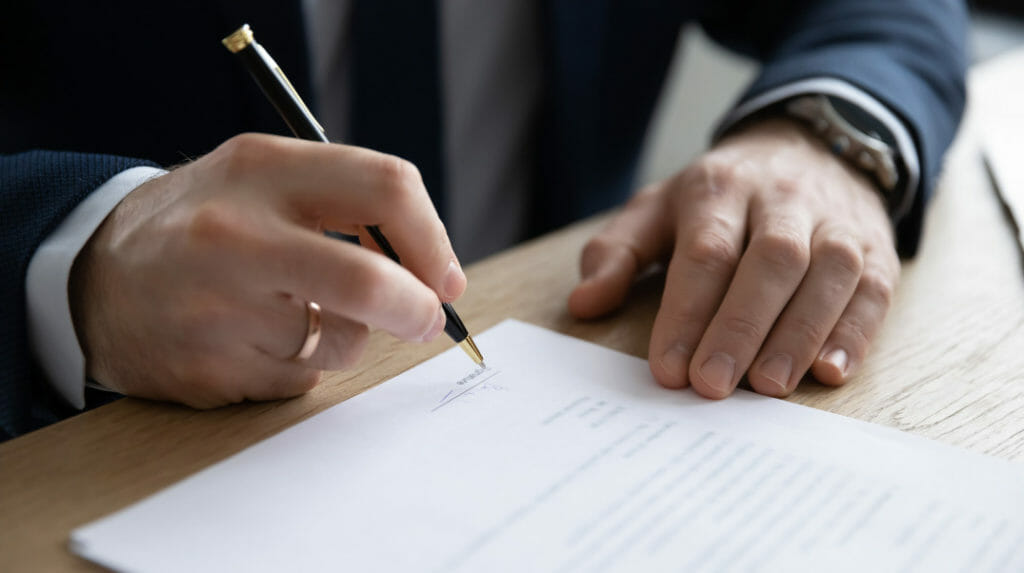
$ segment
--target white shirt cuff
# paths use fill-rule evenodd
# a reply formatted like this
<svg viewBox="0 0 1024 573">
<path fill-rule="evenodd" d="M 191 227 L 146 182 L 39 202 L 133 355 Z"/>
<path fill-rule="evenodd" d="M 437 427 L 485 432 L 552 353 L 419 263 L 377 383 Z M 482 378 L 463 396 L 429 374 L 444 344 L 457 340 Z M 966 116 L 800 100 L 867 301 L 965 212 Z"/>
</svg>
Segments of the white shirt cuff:
<svg viewBox="0 0 1024 573">
<path fill-rule="evenodd" d="M 80 251 L 109 214 L 126 195 L 145 182 L 167 172 L 158 168 L 141 166 L 125 170 L 111 178 L 83 200 L 40 245 L 30 260 L 26 280 L 29 338 L 33 352 L 49 382 L 70 404 L 80 409 L 85 407 L 84 389 L 86 381 L 85 358 L 76 336 L 72 319 L 68 294 L 68 283 L 73 263 Z"/>
<path fill-rule="evenodd" d="M 907 170 L 907 185 L 902 204 L 895 208 L 894 219 L 898 219 L 908 211 L 918 190 L 920 179 L 920 162 L 916 146 L 905 125 L 895 114 L 873 96 L 848 82 L 835 78 L 822 77 L 803 80 L 784 85 L 759 95 L 743 103 L 730 112 L 717 128 L 712 139 L 716 140 L 737 123 L 749 116 L 780 101 L 801 95 L 818 94 L 841 98 L 857 106 L 881 122 L 893 135 L 899 152 Z"/>
</svg>

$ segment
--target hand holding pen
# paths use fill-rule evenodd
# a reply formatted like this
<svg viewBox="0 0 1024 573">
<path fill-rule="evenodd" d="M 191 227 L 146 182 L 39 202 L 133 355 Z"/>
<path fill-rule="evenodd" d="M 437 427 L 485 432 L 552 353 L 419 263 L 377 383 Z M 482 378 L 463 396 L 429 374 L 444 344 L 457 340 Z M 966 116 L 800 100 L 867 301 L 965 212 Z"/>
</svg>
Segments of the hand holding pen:
<svg viewBox="0 0 1024 573">
<path fill-rule="evenodd" d="M 440 334 L 448 321 L 440 305 L 461 296 L 467 282 L 415 167 L 401 159 L 362 148 L 257 134 L 236 136 L 198 160 L 137 185 L 106 219 L 76 260 L 69 288 L 76 330 L 84 348 L 89 376 L 108 387 L 130 395 L 211 407 L 240 401 L 283 398 L 307 391 L 319 381 L 321 371 L 350 368 L 363 353 L 370 328 L 381 329 L 407 341 L 429 340 Z M 378 225 L 402 257 L 403 267 L 375 251 L 366 226 Z M 368 248 L 323 236 L 323 229 L 361 235 Z M 319 312 L 312 314 L 306 301 L 318 302 Z"/>
<path fill-rule="evenodd" d="M 228 50 L 240 57 L 250 74 L 296 136 L 308 140 L 329 143 L 323 128 L 316 120 L 283 72 L 266 50 L 255 41 L 252 31 L 246 24 L 221 41 Z M 483 358 L 463 323 L 449 302 L 444 302 L 441 307 L 445 315 L 445 331 L 476 364 L 483 365 Z M 377 224 L 369 224 L 364 229 L 380 251 L 396 263 L 402 264 L 399 256 Z M 315 303 L 307 302 L 310 326 L 299 356 L 303 356 L 309 348 L 315 348 L 319 330 L 314 328 L 319 310 Z M 407 167 L 406 171 L 416 171 L 414 167 Z M 414 179 L 420 179 L 417 173 Z"/>
</svg>

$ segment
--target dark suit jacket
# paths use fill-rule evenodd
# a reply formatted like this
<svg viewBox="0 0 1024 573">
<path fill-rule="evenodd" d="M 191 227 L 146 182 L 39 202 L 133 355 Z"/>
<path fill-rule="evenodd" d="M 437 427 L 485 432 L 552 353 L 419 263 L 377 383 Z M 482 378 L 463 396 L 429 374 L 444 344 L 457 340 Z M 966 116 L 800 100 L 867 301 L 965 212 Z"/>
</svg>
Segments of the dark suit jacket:
<svg viewBox="0 0 1024 573">
<path fill-rule="evenodd" d="M 245 130 L 286 134 L 285 127 L 238 63 L 220 45 L 218 40 L 244 22 L 250 23 L 302 94 L 312 94 L 299 1 L 181 0 L 172 4 L 120 0 L 13 2 L 0 21 L 0 235 L 3 247 L 0 262 L 0 434 L 15 435 L 68 414 L 68 408 L 48 390 L 30 356 L 27 343 L 24 281 L 27 265 L 36 247 L 86 194 L 122 169 L 145 163 L 172 165 L 207 152 L 224 140 Z M 542 180 L 533 198 L 532 232 L 538 233 L 619 203 L 629 192 L 640 145 L 683 22 L 698 20 L 714 38 L 765 63 L 762 72 L 745 97 L 803 78 L 824 76 L 841 78 L 876 96 L 906 122 L 920 151 L 923 178 L 912 213 L 897 226 L 901 250 L 911 252 L 916 244 L 922 213 L 945 150 L 953 137 L 964 102 L 965 8 L 956 0 L 542 0 L 545 89 L 537 157 Z"/>
</svg>

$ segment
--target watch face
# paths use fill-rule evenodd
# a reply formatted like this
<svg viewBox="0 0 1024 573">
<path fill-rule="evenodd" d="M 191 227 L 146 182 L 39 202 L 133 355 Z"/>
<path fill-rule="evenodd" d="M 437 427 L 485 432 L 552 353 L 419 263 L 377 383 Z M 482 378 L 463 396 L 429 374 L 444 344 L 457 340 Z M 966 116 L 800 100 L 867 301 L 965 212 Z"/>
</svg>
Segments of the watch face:
<svg viewBox="0 0 1024 573">
<path fill-rule="evenodd" d="M 859 131 L 883 142 L 895 149 L 897 145 L 895 138 L 885 126 L 876 118 L 859 107 L 843 99 L 836 97 L 826 96 L 829 102 L 838 115 Z"/>
</svg>

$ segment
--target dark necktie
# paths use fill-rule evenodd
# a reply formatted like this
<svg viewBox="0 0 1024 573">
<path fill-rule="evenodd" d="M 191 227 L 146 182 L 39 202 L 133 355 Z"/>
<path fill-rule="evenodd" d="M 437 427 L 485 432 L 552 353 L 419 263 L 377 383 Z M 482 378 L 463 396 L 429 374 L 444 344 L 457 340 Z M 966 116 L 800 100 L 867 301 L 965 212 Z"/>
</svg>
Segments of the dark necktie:
<svg viewBox="0 0 1024 573">
<path fill-rule="evenodd" d="M 351 114 L 352 143 L 403 157 L 417 165 L 439 213 L 444 214 L 441 198 L 444 190 L 442 110 L 439 69 L 439 26 L 436 0 L 356 0 L 352 11 L 350 35 L 352 42 L 351 77 L 352 85 Z"/>
</svg>

